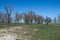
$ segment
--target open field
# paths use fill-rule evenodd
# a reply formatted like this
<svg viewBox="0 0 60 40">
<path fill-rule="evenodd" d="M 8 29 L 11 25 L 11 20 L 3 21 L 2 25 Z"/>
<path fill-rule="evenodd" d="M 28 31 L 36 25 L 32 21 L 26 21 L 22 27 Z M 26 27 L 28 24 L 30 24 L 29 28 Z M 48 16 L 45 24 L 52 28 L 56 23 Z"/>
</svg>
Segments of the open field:
<svg viewBox="0 0 60 40">
<path fill-rule="evenodd" d="M 43 25 L 37 24 L 35 25 L 23 25 L 25 26 L 32 29 L 32 30 L 36 29 L 36 31 L 34 35 L 34 39 L 37 40 L 37 39 L 44 40 L 60 40 L 60 25 Z"/>
<path fill-rule="evenodd" d="M 27 24 L 13 24 L 13 25 L 10 25 L 11 27 L 19 27 L 20 26 L 26 29 L 25 30 L 29 31 L 30 34 L 32 34 L 33 38 L 32 40 L 60 40 L 60 25 L 59 24 L 53 24 L 54 25 L 30 24 L 30 25 L 27 25 Z M 8 25 L 0 25 L 0 27 L 2 30 L 3 28 L 7 28 L 8 27 Z M 5 27 L 4 27 L 5 26 Z M 30 30 L 30 31 L 29 31 Z M 33 33 L 33 34 L 32 34 Z"/>
</svg>

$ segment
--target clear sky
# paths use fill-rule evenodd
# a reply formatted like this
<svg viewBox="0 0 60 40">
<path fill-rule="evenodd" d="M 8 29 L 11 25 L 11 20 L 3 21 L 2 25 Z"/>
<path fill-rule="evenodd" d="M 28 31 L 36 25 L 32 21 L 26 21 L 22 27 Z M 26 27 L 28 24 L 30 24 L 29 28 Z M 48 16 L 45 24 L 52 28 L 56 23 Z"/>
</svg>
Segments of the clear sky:
<svg viewBox="0 0 60 40">
<path fill-rule="evenodd" d="M 13 6 L 14 6 L 14 8 L 12 16 L 16 13 L 14 12 L 24 12 L 30 9 L 34 11 L 35 12 L 37 13 L 35 14 L 39 14 L 43 16 L 54 17 L 58 15 L 59 13 L 60 15 L 60 1 L 58 0 L 0 0 L 0 11 L 5 12 L 4 9 L 4 5 L 7 4 Z"/>
</svg>

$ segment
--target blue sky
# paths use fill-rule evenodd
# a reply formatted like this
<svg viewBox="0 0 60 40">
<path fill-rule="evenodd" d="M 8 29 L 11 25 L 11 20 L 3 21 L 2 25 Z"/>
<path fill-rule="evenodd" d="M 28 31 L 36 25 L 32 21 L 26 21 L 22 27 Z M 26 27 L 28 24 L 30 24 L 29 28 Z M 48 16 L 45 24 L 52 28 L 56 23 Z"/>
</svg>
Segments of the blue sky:
<svg viewBox="0 0 60 40">
<path fill-rule="evenodd" d="M 47 16 L 52 18 L 58 16 L 56 15 L 60 14 L 60 1 L 58 0 L 0 0 L 0 11 L 5 12 L 4 7 L 5 3 L 6 4 L 13 6 L 14 6 L 14 10 L 13 11 L 12 16 L 14 16 L 15 12 L 20 12 L 18 13 L 23 12 L 24 12 L 30 9 L 34 11 L 35 12 L 37 13 L 35 14 L 39 14 L 43 16 Z"/>
</svg>

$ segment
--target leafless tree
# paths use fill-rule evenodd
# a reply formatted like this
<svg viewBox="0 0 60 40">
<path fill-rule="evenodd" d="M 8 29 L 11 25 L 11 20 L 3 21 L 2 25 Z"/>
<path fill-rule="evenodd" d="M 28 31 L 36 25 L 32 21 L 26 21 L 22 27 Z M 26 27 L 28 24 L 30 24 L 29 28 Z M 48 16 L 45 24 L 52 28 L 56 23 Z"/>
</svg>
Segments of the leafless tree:
<svg viewBox="0 0 60 40">
<path fill-rule="evenodd" d="M 43 24 L 44 18 L 43 16 L 34 14 L 33 17 L 36 24 Z"/>
<path fill-rule="evenodd" d="M 31 25 L 33 22 L 33 16 L 34 12 L 32 10 L 28 10 L 28 20 Z"/>
<path fill-rule="evenodd" d="M 9 25 L 11 20 L 11 18 L 10 20 L 13 9 L 13 7 L 11 6 L 5 5 L 5 7 L 4 5 L 5 9 L 8 19 L 7 17 L 8 23 Z"/>
<path fill-rule="evenodd" d="M 26 12 L 23 13 L 24 17 L 23 15 L 23 19 L 26 25 L 27 23 L 28 25 L 28 16 Z"/>
<path fill-rule="evenodd" d="M 60 13 L 57 17 L 57 20 L 60 25 Z"/>
<path fill-rule="evenodd" d="M 24 15 L 24 20 L 26 24 L 32 24 L 33 22 L 33 16 L 34 12 L 32 10 L 28 10 L 28 11 L 23 13 Z"/>
<path fill-rule="evenodd" d="M 0 12 L 0 24 L 3 24 L 4 23 L 3 14 L 4 13 Z"/>
<path fill-rule="evenodd" d="M 38 17 L 34 12 L 33 17 L 34 23 L 37 24 Z"/>
<path fill-rule="evenodd" d="M 43 16 L 39 15 L 38 14 L 38 18 L 37 21 L 38 19 L 38 24 L 43 24 L 44 19 Z"/>
<path fill-rule="evenodd" d="M 20 13 L 16 12 L 15 17 L 15 23 L 19 23 L 19 20 L 23 18 L 23 17 L 22 13 Z"/>
</svg>

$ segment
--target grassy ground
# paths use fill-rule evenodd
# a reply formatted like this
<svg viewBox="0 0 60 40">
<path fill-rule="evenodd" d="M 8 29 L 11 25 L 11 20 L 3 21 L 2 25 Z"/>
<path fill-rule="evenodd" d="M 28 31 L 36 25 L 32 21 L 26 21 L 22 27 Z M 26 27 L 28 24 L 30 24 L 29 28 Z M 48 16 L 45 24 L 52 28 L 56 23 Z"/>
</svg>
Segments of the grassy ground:
<svg viewBox="0 0 60 40">
<path fill-rule="evenodd" d="M 22 25 L 29 28 L 32 29 L 30 30 L 37 29 L 37 31 L 33 34 L 34 36 L 34 40 L 60 40 L 60 25 L 55 25 L 57 24 L 51 25 L 45 25 L 36 24 L 32 25 Z"/>
<path fill-rule="evenodd" d="M 58 24 L 48 25 L 36 24 L 26 25 L 28 24 L 12 24 L 14 25 L 10 25 L 11 27 L 14 26 L 12 27 L 16 26 L 20 26 L 25 27 L 31 30 L 32 32 L 35 28 L 36 29 L 38 30 L 33 32 L 35 33 L 33 34 L 34 38 L 33 40 L 60 40 L 60 25 Z M 0 25 L 0 28 L 7 28 L 8 26 L 9 25 Z"/>
</svg>

